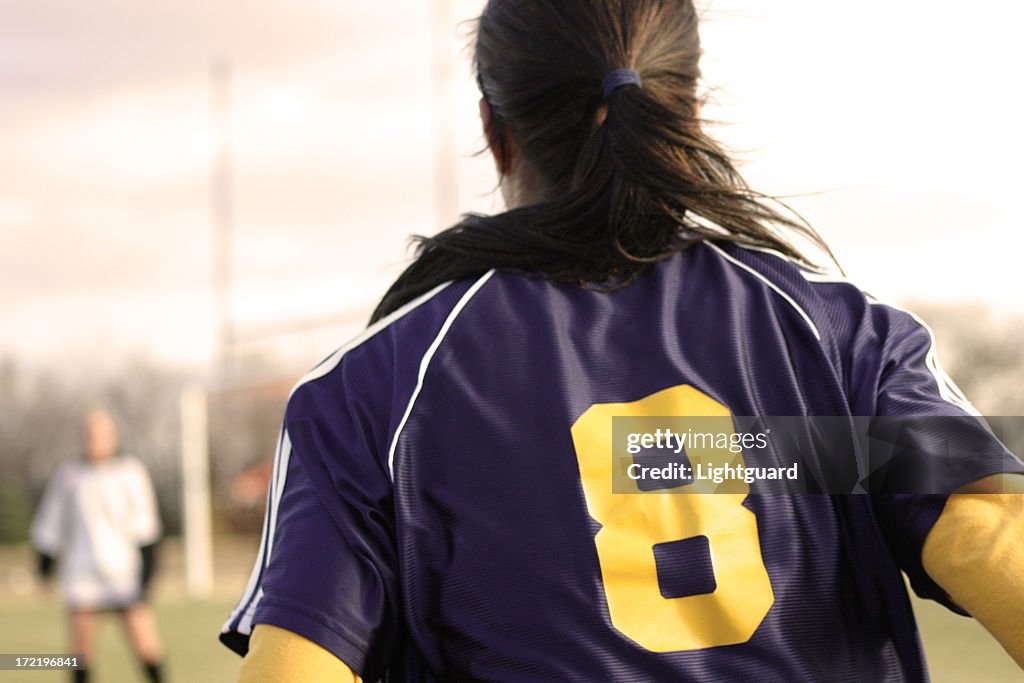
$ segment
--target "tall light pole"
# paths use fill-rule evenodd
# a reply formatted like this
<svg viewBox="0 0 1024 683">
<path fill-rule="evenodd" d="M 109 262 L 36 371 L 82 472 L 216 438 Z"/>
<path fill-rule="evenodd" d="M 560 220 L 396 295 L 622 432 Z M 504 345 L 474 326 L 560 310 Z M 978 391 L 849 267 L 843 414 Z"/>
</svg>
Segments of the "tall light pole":
<svg viewBox="0 0 1024 683">
<path fill-rule="evenodd" d="M 453 81 L 454 72 L 451 0 L 432 0 L 433 76 L 434 96 L 435 160 L 434 176 L 436 221 L 439 228 L 449 227 L 458 216 L 458 183 L 455 151 L 456 147 Z"/>
<path fill-rule="evenodd" d="M 216 344 L 212 378 L 216 384 L 223 385 L 230 381 L 233 335 L 231 310 L 233 267 L 232 249 L 233 227 L 233 200 L 230 122 L 230 66 L 225 59 L 213 61 L 210 69 L 211 139 L 210 202 L 212 236 L 211 281 L 213 297 Z M 180 399 L 183 528 L 187 587 L 190 597 L 203 600 L 212 593 L 214 580 L 209 460 L 208 393 L 203 386 L 189 386 L 182 391 Z"/>
<path fill-rule="evenodd" d="M 211 172 L 212 281 L 213 291 L 216 341 L 215 376 L 222 378 L 230 371 L 231 352 L 233 341 L 232 313 L 231 309 L 233 270 L 232 242 L 234 226 L 231 133 L 231 69 L 228 60 L 221 58 L 212 63 L 210 72 L 212 137 L 213 141 Z"/>
</svg>

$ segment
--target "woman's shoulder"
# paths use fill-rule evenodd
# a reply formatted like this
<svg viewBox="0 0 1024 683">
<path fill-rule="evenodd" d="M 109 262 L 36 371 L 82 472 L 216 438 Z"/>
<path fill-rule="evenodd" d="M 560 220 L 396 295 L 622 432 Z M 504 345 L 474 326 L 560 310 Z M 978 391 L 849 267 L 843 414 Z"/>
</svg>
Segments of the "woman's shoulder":
<svg viewBox="0 0 1024 683">
<path fill-rule="evenodd" d="M 859 322 L 873 314 L 872 308 L 882 303 L 836 267 L 825 267 L 798 260 L 775 250 L 722 241 L 708 241 L 705 246 L 731 267 L 747 275 L 747 281 L 771 291 L 798 312 L 820 341 L 842 335 L 858 326 Z"/>
<path fill-rule="evenodd" d="M 291 391 L 288 404 L 289 416 L 304 413 L 308 397 L 320 405 L 326 395 L 341 397 L 357 392 L 363 397 L 388 399 L 387 394 L 403 392 L 406 384 L 414 384 L 420 368 L 429 361 L 437 347 L 469 305 L 495 273 L 490 271 L 478 277 L 443 283 L 424 293 L 368 327 L 351 340 L 334 351 L 305 374 Z"/>
<path fill-rule="evenodd" d="M 876 297 L 837 269 L 816 268 L 796 261 L 777 252 L 734 245 L 712 245 L 721 255 L 765 282 L 800 312 L 826 350 L 838 353 L 840 357 L 898 355 L 903 350 L 922 347 L 935 348 L 935 336 L 927 323 L 911 311 Z"/>
</svg>

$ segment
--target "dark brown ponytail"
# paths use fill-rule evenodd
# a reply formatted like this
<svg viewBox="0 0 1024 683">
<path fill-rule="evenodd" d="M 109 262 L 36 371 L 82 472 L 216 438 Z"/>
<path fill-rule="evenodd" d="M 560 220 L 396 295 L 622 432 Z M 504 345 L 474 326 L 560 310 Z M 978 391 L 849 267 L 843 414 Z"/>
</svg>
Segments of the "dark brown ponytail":
<svg viewBox="0 0 1024 683">
<path fill-rule="evenodd" d="M 468 214 L 456 225 L 432 237 L 417 237 L 417 258 L 395 282 L 372 315 L 375 321 L 441 282 L 480 275 L 493 268 L 610 289 L 633 281 L 647 266 L 705 238 L 725 239 L 748 245 L 773 249 L 800 260 L 805 260 L 779 229 L 804 235 L 827 251 L 827 247 L 811 227 L 774 209 L 746 185 L 723 150 L 703 130 L 697 117 L 700 46 L 697 15 L 691 0 L 490 0 L 478 22 L 475 58 L 478 81 L 494 115 L 492 141 L 510 137 L 544 189 L 543 201 L 493 216 Z M 643 84 L 623 84 L 604 97 L 602 82 L 607 74 L 622 67 L 636 70 Z"/>
</svg>

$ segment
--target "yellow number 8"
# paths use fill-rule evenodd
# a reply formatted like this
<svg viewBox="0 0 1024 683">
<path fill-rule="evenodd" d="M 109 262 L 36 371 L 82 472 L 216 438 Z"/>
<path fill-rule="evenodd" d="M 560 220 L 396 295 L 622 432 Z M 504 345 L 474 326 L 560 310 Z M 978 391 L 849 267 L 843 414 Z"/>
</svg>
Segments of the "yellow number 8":
<svg viewBox="0 0 1024 683">
<path fill-rule="evenodd" d="M 742 504 L 750 490 L 742 481 L 730 483 L 727 493 L 668 494 L 662 493 L 613 494 L 612 416 L 732 417 L 726 407 L 691 386 L 681 384 L 631 403 L 592 405 L 571 428 L 589 514 L 602 526 L 595 539 L 611 622 L 618 631 L 646 649 L 658 652 L 693 650 L 746 642 L 751 638 L 773 604 L 774 596 L 760 548 L 756 516 Z M 702 536 L 707 537 L 715 583 L 712 593 L 665 598 L 660 590 L 654 545 Z M 694 449 L 686 450 L 692 462 L 700 461 L 704 455 Z M 742 455 L 730 455 L 731 464 L 742 463 Z M 731 419 L 715 422 L 731 424 Z M 691 486 L 707 485 L 698 481 Z"/>
</svg>

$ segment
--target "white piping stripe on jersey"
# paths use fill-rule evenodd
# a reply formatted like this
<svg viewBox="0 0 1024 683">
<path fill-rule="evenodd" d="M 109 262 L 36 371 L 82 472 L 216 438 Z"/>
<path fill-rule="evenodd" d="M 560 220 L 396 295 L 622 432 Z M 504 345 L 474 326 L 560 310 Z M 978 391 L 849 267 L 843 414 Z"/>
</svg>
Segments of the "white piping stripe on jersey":
<svg viewBox="0 0 1024 683">
<path fill-rule="evenodd" d="M 291 451 L 290 439 L 286 430 L 282 429 L 271 474 L 272 485 L 268 488 L 267 509 L 264 522 L 264 531 L 257 557 L 243 596 L 222 628 L 222 633 L 234 630 L 244 634 L 251 633 L 252 621 L 256 609 L 263 596 L 261 582 L 263 571 L 270 561 L 280 499 L 283 494 Z M 394 322 L 429 300 L 450 285 L 451 281 L 441 284 L 402 306 L 370 326 L 306 374 L 293 388 L 291 393 L 304 384 L 322 377 L 331 372 L 348 352 L 365 342 Z"/>
<path fill-rule="evenodd" d="M 971 415 L 980 416 L 980 412 L 972 405 L 952 379 L 944 370 L 938 357 L 937 342 L 933 331 L 925 321 L 912 312 L 880 302 L 861 290 L 871 305 L 885 305 L 905 313 L 917 322 L 929 334 L 930 344 L 924 364 L 935 379 L 937 388 L 941 398 Z M 798 269 L 802 277 L 810 283 L 848 284 L 857 288 L 857 285 L 841 274 L 819 270 L 806 270 L 802 267 Z M 800 311 L 813 327 L 812 322 L 791 299 L 760 274 L 732 258 L 716 245 L 708 243 L 726 258 L 743 267 L 758 276 L 786 298 Z M 805 265 L 774 250 L 746 245 L 738 245 L 740 248 L 767 253 L 799 266 Z"/>
<path fill-rule="evenodd" d="M 266 509 L 257 557 L 254 563 L 248 582 L 241 598 L 236 605 L 227 621 L 222 627 L 221 632 L 226 633 L 234 629 L 234 622 L 247 607 L 258 585 L 264 566 L 267 534 L 270 528 L 267 522 L 267 515 L 270 509 L 274 490 L 272 486 L 268 486 L 266 498 Z M 282 429 L 279 437 L 272 464 L 271 481 L 275 481 L 276 477 L 279 455 L 281 451 L 284 430 Z"/>
<path fill-rule="evenodd" d="M 453 309 L 423 357 L 420 364 L 417 382 L 406 409 L 393 437 L 388 454 L 388 469 L 393 480 L 394 477 L 394 457 L 400 435 L 409 418 L 418 397 L 422 389 L 426 372 L 431 360 L 449 329 L 463 309 L 488 280 L 495 274 L 493 268 L 476 281 L 465 293 Z"/>
<path fill-rule="evenodd" d="M 956 407 L 973 416 L 980 416 L 980 412 L 974 407 L 951 378 L 945 371 L 940 362 L 938 356 L 936 336 L 930 326 L 922 319 L 912 312 L 880 301 L 861 289 L 854 283 L 844 277 L 838 276 L 820 276 L 803 272 L 804 278 L 810 283 L 846 284 L 855 287 L 863 294 L 870 305 L 886 306 L 907 314 L 925 330 L 929 337 L 929 349 L 926 354 L 925 365 L 935 380 L 937 389 L 941 398 Z"/>
<path fill-rule="evenodd" d="M 828 269 L 814 264 L 804 262 L 771 248 L 739 243 L 740 242 L 731 242 L 741 249 L 769 254 L 798 267 L 802 272 L 806 271 L 815 274 L 819 274 L 825 276 L 829 274 Z"/>
<path fill-rule="evenodd" d="M 718 246 L 710 242 L 704 242 L 710 247 L 720 254 L 723 258 L 752 274 L 767 285 L 792 306 L 795 311 L 800 315 L 809 327 L 817 340 L 820 342 L 821 338 L 820 332 L 810 317 L 803 308 L 798 305 L 796 301 L 774 283 L 762 274 L 745 264 L 731 256 Z"/>
<path fill-rule="evenodd" d="M 251 635 L 253 626 L 252 622 L 254 618 L 255 612 L 264 595 L 262 586 L 261 584 L 255 596 L 242 616 L 236 629 L 239 634 Z"/>
<path fill-rule="evenodd" d="M 932 329 L 925 321 L 912 312 L 903 310 L 909 315 L 920 325 L 925 329 L 929 336 L 930 345 L 926 358 L 926 365 L 936 381 L 940 396 L 945 400 L 974 416 L 981 416 L 980 412 L 974 407 L 945 371 L 938 358 L 937 341 Z"/>
<path fill-rule="evenodd" d="M 439 285 L 397 309 L 368 327 L 356 337 L 338 349 L 325 360 L 304 375 L 291 391 L 292 393 L 301 386 L 306 383 L 320 378 L 331 372 L 338 364 L 345 354 L 364 343 L 398 319 L 402 317 L 429 300 L 453 282 L 449 281 Z"/>
<path fill-rule="evenodd" d="M 274 535 L 276 528 L 277 518 L 280 501 L 284 490 L 292 448 L 289 434 L 285 428 L 283 432 L 283 438 L 281 451 L 274 491 L 273 504 L 269 511 L 270 532 L 267 538 L 267 559 L 268 563 L 273 549 Z"/>
<path fill-rule="evenodd" d="M 261 599 L 263 593 L 260 583 L 264 569 L 269 563 L 277 521 L 277 513 L 287 474 L 288 463 L 291 455 L 291 443 L 286 431 L 282 430 L 271 474 L 271 484 L 268 488 L 267 510 L 264 522 L 264 530 L 258 554 L 245 591 L 242 598 L 222 628 L 222 632 L 236 630 L 240 633 L 247 634 L 251 632 L 252 620 L 255 610 Z M 237 618 L 239 620 L 237 626 L 232 627 Z"/>
<path fill-rule="evenodd" d="M 854 284 L 848 278 L 836 273 L 805 271 L 801 270 L 800 273 L 805 280 L 814 283 L 831 283 Z"/>
<path fill-rule="evenodd" d="M 966 397 L 942 366 L 938 356 L 937 339 L 931 327 L 921 318 L 911 311 L 883 302 L 861 290 L 869 304 L 887 307 L 905 313 L 924 329 L 929 337 L 929 348 L 926 354 L 925 361 L 926 367 L 935 380 L 937 389 L 942 399 L 969 414 L 980 418 L 981 414 Z M 855 287 L 854 283 L 848 283 Z"/>
<path fill-rule="evenodd" d="M 268 510 L 268 531 L 266 539 L 266 550 L 264 554 L 264 567 L 268 566 L 272 556 L 274 539 L 281 498 L 283 494 L 292 450 L 290 439 L 286 429 L 284 432 L 276 476 L 272 479 L 273 493 Z M 255 596 L 246 609 L 238 625 L 238 632 L 243 633 L 250 633 L 252 628 L 252 621 L 256 610 L 263 596 L 262 584 L 260 585 Z"/>
</svg>

